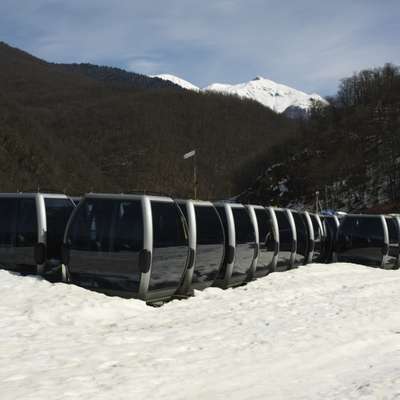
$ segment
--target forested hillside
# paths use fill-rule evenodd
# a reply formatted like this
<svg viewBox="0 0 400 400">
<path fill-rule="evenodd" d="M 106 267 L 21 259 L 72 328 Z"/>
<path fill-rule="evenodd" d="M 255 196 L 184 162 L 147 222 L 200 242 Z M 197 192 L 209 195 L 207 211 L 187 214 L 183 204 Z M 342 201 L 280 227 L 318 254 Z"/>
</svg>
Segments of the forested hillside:
<svg viewBox="0 0 400 400">
<path fill-rule="evenodd" d="M 159 89 L 170 88 L 179 90 L 181 87 L 171 82 L 155 77 L 152 78 L 145 75 L 126 71 L 118 68 L 105 66 L 101 66 L 85 63 L 78 64 L 74 63 L 75 64 L 53 64 L 62 71 L 77 73 L 79 73 L 83 75 L 105 83 L 127 87 L 135 89 Z"/>
<path fill-rule="evenodd" d="M 294 122 L 254 102 L 210 93 L 196 93 L 168 86 L 135 85 L 129 77 L 114 70 L 100 69 L 88 65 L 68 67 L 47 63 L 1 42 L 0 54 L 0 191 L 43 189 L 62 190 L 76 194 L 88 191 L 120 191 L 143 190 L 160 191 L 186 196 L 192 193 L 192 161 L 181 159 L 184 153 L 196 147 L 198 154 L 199 197 L 204 198 L 226 197 L 242 191 L 261 170 L 259 162 L 271 146 L 280 143 L 294 133 Z M 126 77 L 130 84 L 121 84 L 121 76 Z M 109 79 L 100 78 L 105 72 Z"/>
<path fill-rule="evenodd" d="M 381 68 L 361 71 L 353 76 L 342 80 L 337 95 L 329 100 L 330 105 L 325 107 L 315 105 L 308 119 L 303 121 L 296 134 L 287 141 L 274 147 L 264 157 L 265 173 L 260 176 L 248 191 L 241 196 L 242 201 L 261 202 L 271 204 L 308 206 L 309 208 L 314 204 L 315 192 L 318 191 L 322 206 L 326 208 L 336 208 L 346 210 L 399 211 L 400 207 L 400 69 L 396 66 L 388 64 Z"/>
</svg>

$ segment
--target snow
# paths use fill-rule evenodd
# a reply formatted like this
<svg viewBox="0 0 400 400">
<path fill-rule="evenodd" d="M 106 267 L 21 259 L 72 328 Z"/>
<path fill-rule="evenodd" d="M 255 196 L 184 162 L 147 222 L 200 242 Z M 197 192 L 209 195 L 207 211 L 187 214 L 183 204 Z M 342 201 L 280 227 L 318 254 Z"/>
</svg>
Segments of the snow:
<svg viewBox="0 0 400 400">
<path fill-rule="evenodd" d="M 297 107 L 306 110 L 310 108 L 313 100 L 327 104 L 326 100 L 317 94 L 308 94 L 285 85 L 277 83 L 268 79 L 262 77 L 258 77 L 250 81 L 234 85 L 215 83 L 205 88 L 204 90 L 228 94 L 236 95 L 240 97 L 254 100 L 259 102 L 265 106 L 279 113 L 283 112 L 289 107 Z"/>
<path fill-rule="evenodd" d="M 400 271 L 388 271 L 349 264 L 313 264 L 292 271 L 272 274 L 240 288 L 225 290 L 210 288 L 189 299 L 171 302 L 160 308 L 152 308 L 139 301 L 108 297 L 72 285 L 52 284 L 37 277 L 23 277 L 0 270 L 0 400 L 87 399 L 231 399 L 392 399 L 400 397 Z"/>
<path fill-rule="evenodd" d="M 200 89 L 196 86 L 186 80 L 185 80 L 174 75 L 168 74 L 160 74 L 158 75 L 153 75 L 150 77 L 155 77 L 168 81 L 170 81 L 183 88 L 189 90 L 199 91 Z"/>
<path fill-rule="evenodd" d="M 308 110 L 311 106 L 313 101 L 319 101 L 324 104 L 328 104 L 326 100 L 316 93 L 308 94 L 285 85 L 277 83 L 268 79 L 259 76 L 248 82 L 232 85 L 228 84 L 214 83 L 202 89 L 183 79 L 171 74 L 160 74 L 151 76 L 170 81 L 180 86 L 185 89 L 199 91 L 211 91 L 226 94 L 235 95 L 244 98 L 254 100 L 271 109 L 279 113 L 283 112 L 289 107 L 297 107 L 304 110 Z"/>
</svg>

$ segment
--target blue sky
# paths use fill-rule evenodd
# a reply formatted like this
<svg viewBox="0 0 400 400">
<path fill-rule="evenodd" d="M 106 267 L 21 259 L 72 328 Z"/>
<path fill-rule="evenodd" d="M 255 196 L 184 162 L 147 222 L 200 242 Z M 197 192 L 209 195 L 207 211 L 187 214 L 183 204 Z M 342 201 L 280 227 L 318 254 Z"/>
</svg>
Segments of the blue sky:
<svg viewBox="0 0 400 400">
<path fill-rule="evenodd" d="M 172 73 L 203 87 L 213 82 L 234 83 L 247 81 L 259 75 L 308 92 L 317 92 L 323 95 L 335 94 L 340 79 L 360 69 L 383 65 L 386 61 L 400 65 L 400 0 L 290 0 L 115 0 L 0 0 L 0 39 L 46 60 L 56 62 L 90 62 L 103 65 L 110 65 L 145 74 Z"/>
</svg>

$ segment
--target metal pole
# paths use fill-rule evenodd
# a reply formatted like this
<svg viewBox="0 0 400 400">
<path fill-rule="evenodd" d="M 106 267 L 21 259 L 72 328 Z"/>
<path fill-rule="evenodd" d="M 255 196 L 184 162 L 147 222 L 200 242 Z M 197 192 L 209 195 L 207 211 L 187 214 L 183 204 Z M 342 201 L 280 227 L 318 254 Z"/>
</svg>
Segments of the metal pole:
<svg viewBox="0 0 400 400">
<path fill-rule="evenodd" d="M 315 206 L 316 214 L 318 214 L 319 202 L 319 191 L 316 191 L 315 193 L 316 199 Z"/>
</svg>

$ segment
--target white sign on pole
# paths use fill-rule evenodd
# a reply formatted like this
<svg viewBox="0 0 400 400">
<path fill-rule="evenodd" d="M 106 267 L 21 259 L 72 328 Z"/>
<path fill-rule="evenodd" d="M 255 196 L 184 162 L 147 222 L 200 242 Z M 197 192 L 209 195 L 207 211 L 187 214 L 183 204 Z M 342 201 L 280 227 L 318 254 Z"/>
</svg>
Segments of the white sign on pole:
<svg viewBox="0 0 400 400">
<path fill-rule="evenodd" d="M 184 154 L 183 158 L 186 159 L 193 157 L 196 153 L 196 152 L 197 151 L 193 150 L 189 152 L 185 154 Z"/>
</svg>

